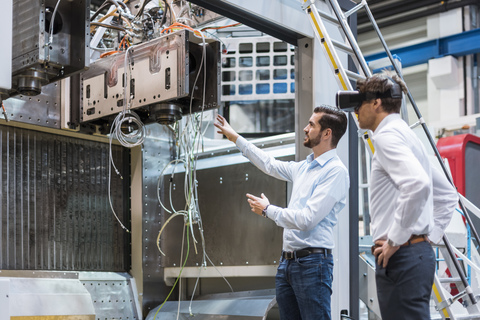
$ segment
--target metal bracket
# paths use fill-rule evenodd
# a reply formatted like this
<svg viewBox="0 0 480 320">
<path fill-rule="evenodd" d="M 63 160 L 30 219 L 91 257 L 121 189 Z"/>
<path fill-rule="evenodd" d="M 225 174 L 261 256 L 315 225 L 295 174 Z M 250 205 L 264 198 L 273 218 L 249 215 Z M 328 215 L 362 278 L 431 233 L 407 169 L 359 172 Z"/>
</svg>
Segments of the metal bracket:
<svg viewBox="0 0 480 320">
<path fill-rule="evenodd" d="M 308 9 L 311 5 L 315 3 L 315 0 L 309 0 L 305 1 L 302 5 L 302 10 L 304 10 L 304 11 Z"/>
<path fill-rule="evenodd" d="M 452 297 L 453 298 L 449 298 L 443 301 L 436 306 L 435 307 L 436 310 L 439 311 L 444 309 L 450 306 L 455 302 L 466 295 L 467 295 L 467 291 L 465 290 Z"/>
</svg>

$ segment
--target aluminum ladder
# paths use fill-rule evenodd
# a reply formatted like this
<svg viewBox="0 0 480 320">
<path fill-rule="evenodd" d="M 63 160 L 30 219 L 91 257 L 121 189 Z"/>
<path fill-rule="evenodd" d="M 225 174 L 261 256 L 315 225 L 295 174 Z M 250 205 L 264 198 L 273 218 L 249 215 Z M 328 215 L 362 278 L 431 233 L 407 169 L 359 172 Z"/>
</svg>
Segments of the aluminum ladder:
<svg viewBox="0 0 480 320">
<path fill-rule="evenodd" d="M 323 50 L 335 76 L 337 82 L 341 90 L 353 90 L 352 82 L 372 76 L 372 73 L 356 41 L 355 36 L 349 26 L 348 19 L 351 15 L 363 9 L 366 13 L 396 74 L 403 79 L 402 73 L 389 49 L 369 8 L 366 0 L 362 1 L 347 11 L 343 11 L 337 0 L 324 0 L 331 8 L 334 15 L 318 10 L 316 6 L 316 0 L 304 0 L 302 8 L 308 15 L 316 36 L 322 46 Z M 447 237 L 444 234 L 444 259 L 455 275 L 450 281 L 455 282 L 461 293 L 450 299 L 447 292 L 440 286 L 441 281 L 436 274 L 433 289 L 433 297 L 442 319 L 480 319 L 480 310 L 471 287 Z M 426 136 L 446 176 L 453 186 L 453 182 L 441 157 L 434 141 L 416 104 L 410 91 L 407 86 L 407 96 L 419 120 L 410 127 L 414 128 L 421 125 Z M 330 37 L 325 26 L 324 21 L 337 26 L 342 33 L 345 42 L 338 42 Z M 468 312 L 468 316 L 462 315 L 455 315 L 450 307 L 457 299 L 468 297 L 464 304 Z M 345 52 L 352 60 L 355 65 L 356 70 L 352 71 L 344 67 L 337 51 Z M 480 239 L 475 229 L 468 213 L 460 199 L 459 204 L 477 242 Z M 369 151 L 373 154 L 374 148 L 366 132 L 363 137 Z"/>
</svg>

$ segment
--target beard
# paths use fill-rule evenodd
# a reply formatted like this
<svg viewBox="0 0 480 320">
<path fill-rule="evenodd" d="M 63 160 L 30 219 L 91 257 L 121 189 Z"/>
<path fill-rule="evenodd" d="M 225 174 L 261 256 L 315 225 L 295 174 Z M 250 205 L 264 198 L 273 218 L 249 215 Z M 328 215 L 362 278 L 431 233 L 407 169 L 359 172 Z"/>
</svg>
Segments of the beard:
<svg viewBox="0 0 480 320">
<path fill-rule="evenodd" d="M 307 136 L 307 140 L 304 141 L 304 146 L 308 148 L 312 148 L 320 144 L 321 138 L 321 134 L 320 132 L 317 136 L 311 139 Z"/>
</svg>

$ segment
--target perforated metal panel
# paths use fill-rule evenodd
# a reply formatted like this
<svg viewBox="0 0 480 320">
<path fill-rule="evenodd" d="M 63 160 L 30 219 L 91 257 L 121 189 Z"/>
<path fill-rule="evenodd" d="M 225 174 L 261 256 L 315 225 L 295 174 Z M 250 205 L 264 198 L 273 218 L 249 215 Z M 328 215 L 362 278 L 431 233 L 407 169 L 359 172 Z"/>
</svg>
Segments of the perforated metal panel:
<svg viewBox="0 0 480 320">
<path fill-rule="evenodd" d="M 124 260 L 129 256 L 127 236 L 113 217 L 108 202 L 107 186 L 108 178 L 108 144 L 61 136 L 0 125 L 0 165 L 1 169 L 0 210 L 0 268 L 14 270 L 73 270 L 124 271 L 129 263 Z M 116 211 L 125 222 L 129 216 L 128 204 L 129 166 L 128 159 L 129 151 L 117 146 L 113 146 L 113 155 L 123 174 L 123 181 L 115 174 L 112 181 L 112 198 Z"/>
</svg>

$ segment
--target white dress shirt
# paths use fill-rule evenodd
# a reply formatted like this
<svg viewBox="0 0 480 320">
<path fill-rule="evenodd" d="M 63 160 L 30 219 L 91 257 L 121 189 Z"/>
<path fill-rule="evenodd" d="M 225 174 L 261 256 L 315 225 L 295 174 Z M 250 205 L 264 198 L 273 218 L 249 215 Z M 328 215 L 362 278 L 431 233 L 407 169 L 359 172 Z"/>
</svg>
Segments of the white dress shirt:
<svg viewBox="0 0 480 320">
<path fill-rule="evenodd" d="M 445 229 L 449 223 L 458 201 L 458 196 L 456 191 L 443 174 L 430 164 L 428 155 L 421 141 L 396 112 L 383 119 L 373 134 L 372 139 L 375 151 L 372 161 L 371 182 L 371 225 L 373 241 L 390 239 L 397 244 L 403 244 L 413 235 L 427 234 L 432 242 L 438 243 L 443 235 Z"/>
<path fill-rule="evenodd" d="M 326 152 L 314 159 L 314 155 L 310 154 L 307 159 L 299 162 L 289 162 L 277 160 L 240 136 L 235 143 L 242 152 L 254 165 L 265 173 L 281 180 L 293 182 L 292 194 L 287 208 L 283 208 L 273 205 L 269 205 L 266 213 L 268 218 L 272 219 L 277 225 L 284 228 L 283 241 L 283 251 L 292 251 L 308 247 L 312 247 L 332 249 L 334 245 L 333 228 L 337 222 L 337 214 L 345 206 L 349 183 L 348 171 L 337 155 L 335 149 Z"/>
</svg>

